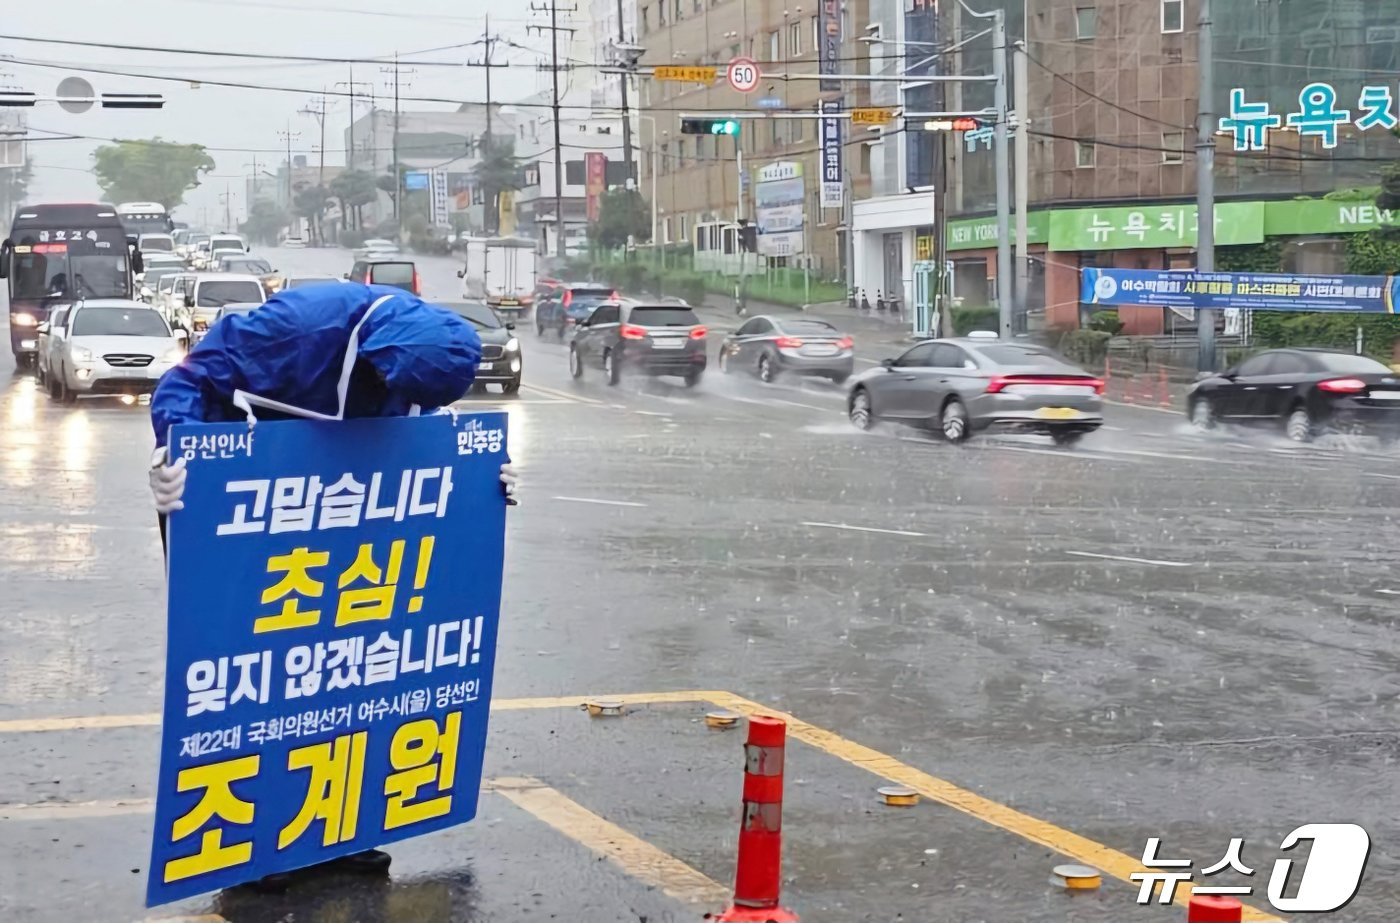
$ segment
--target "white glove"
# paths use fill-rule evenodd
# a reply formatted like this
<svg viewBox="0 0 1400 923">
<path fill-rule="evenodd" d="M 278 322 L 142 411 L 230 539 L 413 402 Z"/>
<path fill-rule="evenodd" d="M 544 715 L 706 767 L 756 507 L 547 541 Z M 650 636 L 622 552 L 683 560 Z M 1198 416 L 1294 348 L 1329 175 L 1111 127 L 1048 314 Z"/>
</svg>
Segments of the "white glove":
<svg viewBox="0 0 1400 923">
<path fill-rule="evenodd" d="M 186 460 L 183 455 L 170 465 L 168 447 L 158 447 L 152 455 L 149 476 L 149 481 L 157 512 L 164 515 L 183 508 L 182 498 L 187 475 L 185 468 Z"/>
<path fill-rule="evenodd" d="M 506 498 L 511 504 L 515 502 L 514 498 L 519 486 L 520 480 L 517 470 L 512 464 L 506 463 L 501 466 L 500 473 L 500 478 Z"/>
</svg>

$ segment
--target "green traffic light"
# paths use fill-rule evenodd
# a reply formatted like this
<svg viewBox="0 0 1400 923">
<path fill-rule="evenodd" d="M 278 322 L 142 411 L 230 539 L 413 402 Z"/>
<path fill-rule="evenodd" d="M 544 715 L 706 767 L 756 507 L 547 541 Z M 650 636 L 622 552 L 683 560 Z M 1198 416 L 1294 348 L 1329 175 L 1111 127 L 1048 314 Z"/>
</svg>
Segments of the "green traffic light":
<svg viewBox="0 0 1400 923">
<path fill-rule="evenodd" d="M 731 120 L 718 120 L 711 123 L 710 130 L 712 134 L 719 135 L 737 135 L 739 132 L 739 127 L 737 121 Z"/>
</svg>

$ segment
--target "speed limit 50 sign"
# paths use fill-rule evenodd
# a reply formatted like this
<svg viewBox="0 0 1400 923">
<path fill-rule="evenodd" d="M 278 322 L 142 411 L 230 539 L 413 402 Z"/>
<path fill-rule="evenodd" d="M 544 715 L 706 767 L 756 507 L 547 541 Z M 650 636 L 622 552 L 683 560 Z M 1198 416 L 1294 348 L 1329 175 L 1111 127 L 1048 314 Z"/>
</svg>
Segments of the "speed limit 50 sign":
<svg viewBox="0 0 1400 923">
<path fill-rule="evenodd" d="M 761 72 L 756 63 L 751 59 L 743 57 L 731 59 L 727 68 L 727 76 L 728 82 L 733 89 L 739 92 L 748 93 L 756 89 L 761 78 Z"/>
</svg>

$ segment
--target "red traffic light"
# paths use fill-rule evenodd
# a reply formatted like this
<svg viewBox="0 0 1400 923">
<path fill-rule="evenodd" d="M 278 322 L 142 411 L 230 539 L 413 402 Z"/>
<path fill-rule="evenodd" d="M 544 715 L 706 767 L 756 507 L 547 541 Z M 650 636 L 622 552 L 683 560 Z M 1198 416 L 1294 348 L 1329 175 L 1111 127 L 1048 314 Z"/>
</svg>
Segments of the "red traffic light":
<svg viewBox="0 0 1400 923">
<path fill-rule="evenodd" d="M 963 117 L 952 120 L 952 130 L 957 131 L 975 131 L 981 126 L 977 119 L 969 117 Z"/>
</svg>

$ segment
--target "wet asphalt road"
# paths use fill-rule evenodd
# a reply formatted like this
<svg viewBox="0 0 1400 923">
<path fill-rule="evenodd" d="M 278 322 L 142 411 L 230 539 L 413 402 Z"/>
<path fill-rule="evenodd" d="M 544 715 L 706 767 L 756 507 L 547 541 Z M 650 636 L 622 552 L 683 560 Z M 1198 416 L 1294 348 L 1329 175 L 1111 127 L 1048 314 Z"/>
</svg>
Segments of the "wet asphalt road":
<svg viewBox="0 0 1400 923">
<path fill-rule="evenodd" d="M 569 380 L 564 346 L 524 332 L 526 389 L 514 400 L 488 393 L 464 403 L 511 409 L 511 452 L 524 472 L 523 505 L 510 514 L 497 698 L 724 690 L 783 710 L 933 776 L 1137 858 L 1149 836 L 1163 837 L 1163 854 L 1211 866 L 1241 836 L 1259 908 L 1281 837 L 1303 822 L 1360 822 L 1373 838 L 1361 893 L 1338 919 L 1381 920 L 1400 914 L 1396 611 L 1400 604 L 1397 456 L 1363 440 L 1296 448 L 1265 434 L 1192 434 L 1175 414 L 1113 406 L 1107 428 L 1067 451 L 1033 437 L 986 438 L 955 448 L 908 431 L 857 434 L 844 422 L 841 392 L 822 385 L 710 376 L 694 392 L 668 382 Z M 227 920 L 691 920 L 716 907 L 666 895 L 493 790 L 474 824 L 398 846 L 392 884 L 322 881 L 277 898 L 232 894 L 142 911 L 157 733 L 148 723 L 58 731 L 10 730 L 2 722 L 73 716 L 147 716 L 159 707 L 163 653 L 162 570 L 144 469 L 151 441 L 146 410 L 95 399 L 70 410 L 51 402 L 0 356 L 0 573 L 7 603 L 0 645 L 0 920 L 58 921 L 217 913 Z M 1136 886 L 1107 878 L 1097 894 L 1070 897 L 1046 883 L 1062 856 L 1013 818 L 1001 827 L 929 800 L 907 812 L 876 804 L 877 777 L 823 748 L 789 744 L 784 896 L 808 920 L 1176 920 L 1182 909 L 1134 906 Z M 592 721 L 571 708 L 519 708 L 494 715 L 486 777 L 529 777 L 719 882 L 731 881 L 740 785 L 740 734 L 705 730 L 702 703 L 641 706 L 619 721 Z M 343 271 L 351 260 L 343 251 L 278 252 L 273 261 L 283 271 Z M 429 298 L 456 293 L 451 260 L 423 261 Z M 870 335 L 856 345 L 871 361 L 894 352 L 893 338 Z"/>
</svg>

